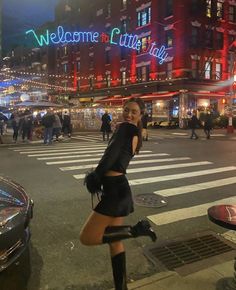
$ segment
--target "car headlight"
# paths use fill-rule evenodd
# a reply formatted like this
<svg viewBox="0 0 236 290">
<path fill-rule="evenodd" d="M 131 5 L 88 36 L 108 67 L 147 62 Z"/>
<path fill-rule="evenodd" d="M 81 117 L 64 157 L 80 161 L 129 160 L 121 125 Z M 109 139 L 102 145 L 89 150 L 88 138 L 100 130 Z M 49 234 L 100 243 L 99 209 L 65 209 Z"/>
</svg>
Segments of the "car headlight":
<svg viewBox="0 0 236 290">
<path fill-rule="evenodd" d="M 9 208 L 5 208 L 1 210 L 0 211 L 0 227 L 3 227 L 11 220 L 21 212 L 21 207 L 7 207 Z"/>
</svg>

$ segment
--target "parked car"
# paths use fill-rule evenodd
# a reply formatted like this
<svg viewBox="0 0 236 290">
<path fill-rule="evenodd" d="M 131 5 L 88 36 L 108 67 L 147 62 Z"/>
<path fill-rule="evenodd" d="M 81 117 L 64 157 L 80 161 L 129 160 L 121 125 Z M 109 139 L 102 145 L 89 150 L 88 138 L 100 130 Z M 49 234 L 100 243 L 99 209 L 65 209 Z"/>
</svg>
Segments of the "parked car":
<svg viewBox="0 0 236 290">
<path fill-rule="evenodd" d="M 15 262 L 24 251 L 27 247 L 30 239 L 29 223 L 33 215 L 33 201 L 29 197 L 22 186 L 11 180 L 7 178 L 0 176 L 0 272 L 7 268 L 10 265 Z"/>
</svg>

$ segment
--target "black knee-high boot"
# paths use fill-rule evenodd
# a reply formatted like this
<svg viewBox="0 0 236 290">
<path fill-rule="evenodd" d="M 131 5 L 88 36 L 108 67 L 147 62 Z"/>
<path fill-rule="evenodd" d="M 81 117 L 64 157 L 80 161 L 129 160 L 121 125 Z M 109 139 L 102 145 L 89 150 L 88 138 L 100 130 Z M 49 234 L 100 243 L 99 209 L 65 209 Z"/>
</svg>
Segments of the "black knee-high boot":
<svg viewBox="0 0 236 290">
<path fill-rule="evenodd" d="M 126 259 L 125 252 L 122 252 L 116 255 L 111 258 L 112 265 L 113 275 L 115 290 L 128 290 L 127 286 L 126 275 Z"/>
<path fill-rule="evenodd" d="M 141 236 L 148 236 L 153 240 L 151 241 L 156 241 L 157 237 L 150 224 L 147 220 L 140 220 L 136 225 L 132 226 L 128 225 L 116 226 L 108 226 L 105 230 L 103 237 L 103 243 L 111 243 L 117 241 L 123 240 L 124 239 L 135 238 Z"/>
</svg>

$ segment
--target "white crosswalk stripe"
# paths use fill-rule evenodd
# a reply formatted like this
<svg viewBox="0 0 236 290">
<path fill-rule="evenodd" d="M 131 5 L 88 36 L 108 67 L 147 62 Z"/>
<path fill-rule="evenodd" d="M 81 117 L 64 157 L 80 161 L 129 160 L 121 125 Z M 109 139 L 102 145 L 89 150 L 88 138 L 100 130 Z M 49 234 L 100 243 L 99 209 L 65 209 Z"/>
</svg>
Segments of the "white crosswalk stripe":
<svg viewBox="0 0 236 290">
<path fill-rule="evenodd" d="M 181 156 L 175 157 L 165 152 L 155 153 L 150 150 L 144 150 L 131 161 L 127 171 L 129 182 L 135 194 L 137 187 L 149 186 L 155 194 L 170 198 L 173 197 L 180 200 L 186 196 L 198 192 L 206 192 L 209 190 L 214 189 L 219 191 L 223 188 L 236 184 L 236 166 L 215 166 L 212 162 L 205 160 L 192 161 L 190 157 L 186 156 Z M 83 142 L 72 144 L 58 144 L 54 147 L 46 146 L 37 146 L 38 148 L 32 146 L 14 149 L 15 152 L 27 157 L 36 158 L 39 162 L 43 162 L 47 165 L 57 166 L 63 172 L 70 174 L 77 180 L 81 182 L 84 177 L 86 170 L 96 166 L 102 155 L 107 144 L 90 142 L 84 139 Z M 213 201 L 199 204 L 199 199 L 196 206 L 196 201 L 192 201 L 186 205 L 182 202 L 178 209 L 169 207 L 165 207 L 164 212 L 148 215 L 148 218 L 157 225 L 164 225 L 193 218 L 197 218 L 206 215 L 208 208 L 214 204 L 225 203 L 236 203 L 236 198 L 233 196 L 216 200 L 216 196 L 212 197 Z M 173 186 L 173 182 L 178 180 L 177 184 Z M 224 174 L 223 178 L 219 178 L 220 174 Z M 171 170 L 171 174 L 167 174 L 168 170 Z M 146 166 L 149 164 L 153 166 Z"/>
</svg>

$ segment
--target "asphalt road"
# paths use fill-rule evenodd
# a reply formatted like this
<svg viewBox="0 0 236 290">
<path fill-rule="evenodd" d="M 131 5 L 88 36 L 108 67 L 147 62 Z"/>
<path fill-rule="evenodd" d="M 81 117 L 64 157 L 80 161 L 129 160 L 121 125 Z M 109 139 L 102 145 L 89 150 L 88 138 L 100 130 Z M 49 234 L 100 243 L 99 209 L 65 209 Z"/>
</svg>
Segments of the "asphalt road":
<svg viewBox="0 0 236 290">
<path fill-rule="evenodd" d="M 31 223 L 31 243 L 29 249 L 18 262 L 0 274 L 0 280 L 1 290 L 72 290 L 109 289 L 113 286 L 108 248 L 106 245 L 91 247 L 82 246 L 79 241 L 79 232 L 81 227 L 91 210 L 91 200 L 83 185 L 82 174 L 87 170 L 85 165 L 96 164 L 106 144 L 100 142 L 100 136 L 95 133 L 87 134 L 77 134 L 74 139 L 51 146 L 45 146 L 38 144 L 19 145 L 0 148 L 0 174 L 7 176 L 18 182 L 23 186 L 34 201 L 34 217 Z M 161 134 L 157 132 L 150 132 L 150 140 L 144 143 L 143 149 L 139 156 L 135 157 L 129 168 L 128 177 L 132 186 L 134 196 L 144 193 L 154 193 L 166 196 L 168 203 L 165 207 L 157 208 L 135 206 L 135 212 L 126 219 L 127 224 L 133 224 L 142 218 L 149 218 L 158 235 L 157 245 L 175 238 L 211 229 L 217 232 L 223 230 L 208 221 L 206 214 L 206 209 L 215 202 L 219 203 L 236 201 L 235 196 L 236 172 L 235 161 L 236 151 L 235 140 L 222 137 L 214 137 L 208 141 L 203 136 L 197 140 L 190 140 L 186 134 Z M 128 276 L 132 281 L 147 276 L 159 270 L 144 256 L 143 249 L 152 242 L 147 238 L 141 238 L 126 241 Z"/>
</svg>

